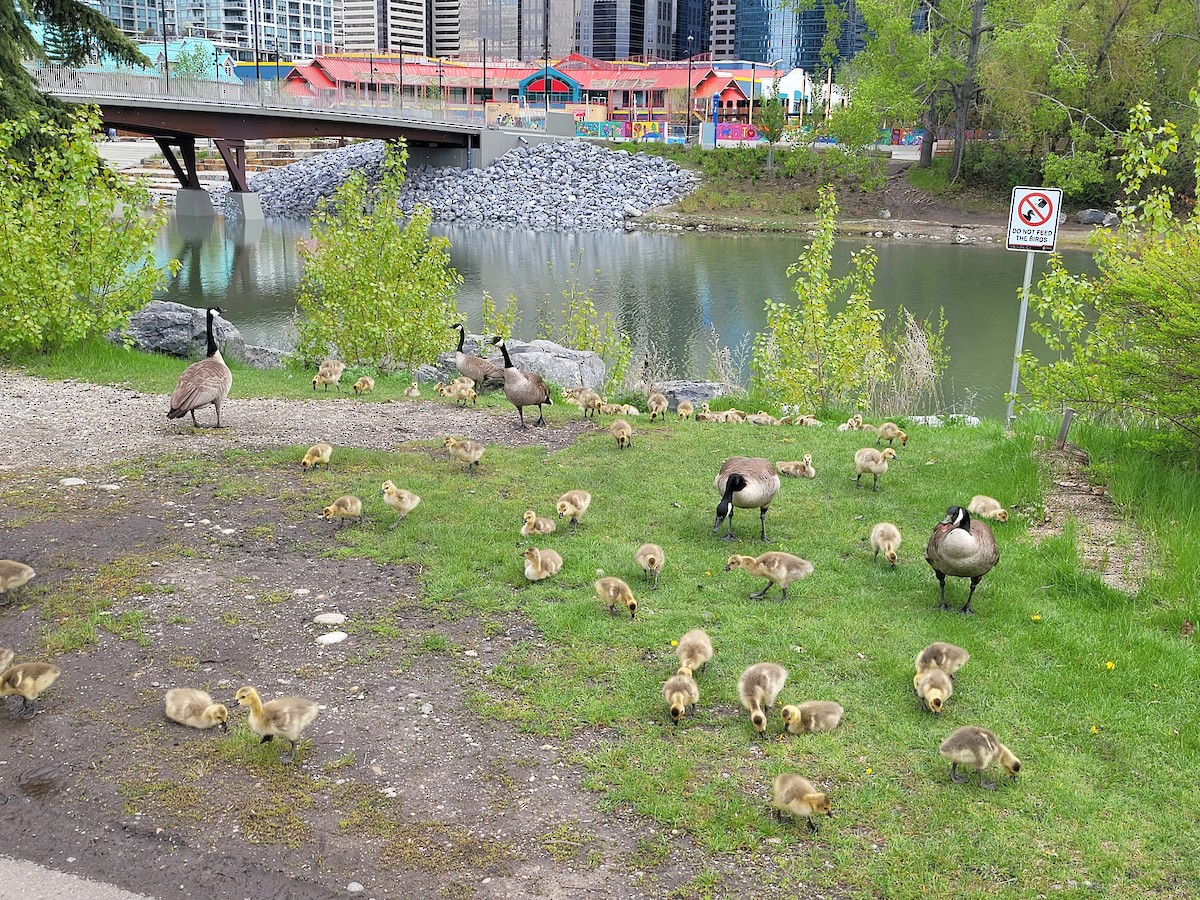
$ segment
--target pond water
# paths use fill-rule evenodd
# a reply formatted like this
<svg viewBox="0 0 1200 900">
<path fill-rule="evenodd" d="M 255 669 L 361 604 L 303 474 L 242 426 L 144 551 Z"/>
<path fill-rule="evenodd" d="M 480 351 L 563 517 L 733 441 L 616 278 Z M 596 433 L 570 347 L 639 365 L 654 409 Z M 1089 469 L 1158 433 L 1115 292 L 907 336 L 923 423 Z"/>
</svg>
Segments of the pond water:
<svg viewBox="0 0 1200 900">
<path fill-rule="evenodd" d="M 480 309 L 485 290 L 498 302 L 515 294 L 521 314 L 515 334 L 526 341 L 535 337 L 539 320 L 556 319 L 569 290 L 589 290 L 599 312 L 610 312 L 639 347 L 652 341 L 677 377 L 705 377 L 712 328 L 723 345 L 735 347 L 764 327 L 764 300 L 790 301 L 795 295 L 786 271 L 805 243 L 803 236 L 684 232 L 542 233 L 435 226 L 434 231 L 450 239 L 452 262 L 464 279 L 457 303 L 469 330 L 481 330 Z M 1025 256 L 999 247 L 882 239 L 871 242 L 879 256 L 873 300 L 890 312 L 902 305 L 919 317 L 935 317 L 942 308 L 947 319 L 946 340 L 951 358 L 944 394 L 962 411 L 1000 417 L 1010 376 Z M 307 221 L 271 220 L 260 226 L 230 225 L 220 219 L 173 222 L 158 237 L 158 260 L 179 259 L 183 269 L 160 297 L 198 307 L 218 303 L 250 343 L 287 348 L 294 344 L 294 290 L 303 269 L 296 246 L 308 233 Z M 835 249 L 838 275 L 844 273 L 850 254 L 867 242 L 840 238 Z M 1090 254 L 1071 250 L 1063 256 L 1074 272 L 1093 269 Z M 1048 258 L 1040 253 L 1035 262 L 1035 283 Z M 1026 347 L 1039 351 L 1038 338 L 1027 332 Z"/>
</svg>

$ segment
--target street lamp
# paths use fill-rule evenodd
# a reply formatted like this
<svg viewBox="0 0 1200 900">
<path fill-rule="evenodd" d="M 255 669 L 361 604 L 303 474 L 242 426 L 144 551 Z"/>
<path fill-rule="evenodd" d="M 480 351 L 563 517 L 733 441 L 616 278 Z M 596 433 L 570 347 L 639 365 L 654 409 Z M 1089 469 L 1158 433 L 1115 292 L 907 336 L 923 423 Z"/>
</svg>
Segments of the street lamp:
<svg viewBox="0 0 1200 900">
<path fill-rule="evenodd" d="M 158 0 L 155 6 L 160 29 L 162 33 L 164 59 L 165 93 L 169 93 L 169 62 L 167 36 L 165 24 L 165 12 L 163 8 L 164 0 Z"/>
<path fill-rule="evenodd" d="M 544 0 L 544 63 L 545 63 L 543 84 L 545 108 L 547 120 L 544 127 L 548 127 L 548 115 L 550 107 L 549 60 L 549 0 Z"/>
<path fill-rule="evenodd" d="M 258 0 L 252 0 L 252 10 L 253 20 L 252 24 L 254 35 L 254 54 L 256 70 L 256 89 L 261 90 L 260 57 L 259 42 L 259 23 Z"/>
<path fill-rule="evenodd" d="M 692 50 L 693 36 L 689 34 L 687 38 L 688 46 L 688 89 L 686 119 L 685 142 L 690 144 L 692 111 L 694 106 L 694 102 L 692 94 Z"/>
<path fill-rule="evenodd" d="M 444 81 L 443 62 L 440 56 L 438 58 L 439 97 L 441 103 L 443 118 L 446 114 L 446 99 L 444 89 Z"/>
</svg>

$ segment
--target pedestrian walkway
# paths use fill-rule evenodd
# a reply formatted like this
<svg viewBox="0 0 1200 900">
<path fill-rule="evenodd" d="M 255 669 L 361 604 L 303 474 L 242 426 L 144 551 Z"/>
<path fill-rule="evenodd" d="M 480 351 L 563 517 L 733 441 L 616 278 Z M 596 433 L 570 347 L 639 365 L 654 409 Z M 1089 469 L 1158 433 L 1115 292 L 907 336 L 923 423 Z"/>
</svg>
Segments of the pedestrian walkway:
<svg viewBox="0 0 1200 900">
<path fill-rule="evenodd" d="M 131 893 L 117 887 L 49 869 L 35 863 L 0 856 L 0 900 L 153 900 L 142 895 Z"/>
</svg>

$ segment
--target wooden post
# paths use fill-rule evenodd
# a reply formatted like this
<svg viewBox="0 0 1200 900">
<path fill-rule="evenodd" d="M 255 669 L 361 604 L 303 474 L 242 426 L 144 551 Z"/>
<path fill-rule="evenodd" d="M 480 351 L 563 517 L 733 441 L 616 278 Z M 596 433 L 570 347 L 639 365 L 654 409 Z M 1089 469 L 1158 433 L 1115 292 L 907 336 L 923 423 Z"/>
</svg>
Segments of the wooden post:
<svg viewBox="0 0 1200 900">
<path fill-rule="evenodd" d="M 1054 446 L 1055 450 L 1060 451 L 1064 449 L 1068 431 L 1072 422 L 1075 411 L 1069 407 L 1065 409 L 1064 417 L 1056 440 Z"/>
</svg>

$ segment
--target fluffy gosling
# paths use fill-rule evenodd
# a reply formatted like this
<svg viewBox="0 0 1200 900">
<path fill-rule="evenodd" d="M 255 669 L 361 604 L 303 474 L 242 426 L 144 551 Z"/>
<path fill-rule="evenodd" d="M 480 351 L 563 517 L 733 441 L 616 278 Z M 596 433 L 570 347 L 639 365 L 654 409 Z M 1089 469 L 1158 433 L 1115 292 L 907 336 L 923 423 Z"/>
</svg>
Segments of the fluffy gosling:
<svg viewBox="0 0 1200 900">
<path fill-rule="evenodd" d="M 224 732 L 228 729 L 228 709 L 224 704 L 214 703 L 211 696 L 205 691 L 188 688 L 176 688 L 168 691 L 164 698 L 164 711 L 167 718 L 184 725 L 201 730 L 205 730 L 217 726 Z"/>
<path fill-rule="evenodd" d="M 657 590 L 659 577 L 665 562 L 665 553 L 659 545 L 652 543 L 645 543 L 638 548 L 635 555 L 636 562 L 643 571 L 643 580 L 647 580 L 653 572 L 653 589 Z"/>
<path fill-rule="evenodd" d="M 265 743 L 278 736 L 289 741 L 289 751 L 279 757 L 281 763 L 289 763 L 294 759 L 297 743 L 302 732 L 318 715 L 318 706 L 313 700 L 295 696 L 279 697 L 263 703 L 255 688 L 246 686 L 239 689 L 236 694 L 237 704 L 250 708 L 249 723 L 252 731 L 262 737 L 260 743 Z"/>
<path fill-rule="evenodd" d="M 323 518 L 329 521 L 338 521 L 339 528 L 344 526 L 345 520 L 353 518 L 360 524 L 362 520 L 362 504 L 360 499 L 352 495 L 342 495 L 323 510 Z"/>
<path fill-rule="evenodd" d="M 902 539 L 899 529 L 893 524 L 886 522 L 881 522 L 874 526 L 870 535 L 870 540 L 873 551 L 873 561 L 877 561 L 880 551 L 884 554 L 885 558 L 895 570 L 898 559 L 897 551 Z"/>
<path fill-rule="evenodd" d="M 380 488 L 384 503 L 398 514 L 396 520 L 391 527 L 395 528 L 420 504 L 421 498 L 414 493 L 405 489 L 397 488 L 391 480 L 386 480 Z"/>
<path fill-rule="evenodd" d="M 310 447 L 302 459 L 301 464 L 303 470 L 307 471 L 311 469 L 315 470 L 317 466 L 323 464 L 328 468 L 333 448 L 329 443 L 319 443 Z"/>
<path fill-rule="evenodd" d="M 417 381 L 414 381 L 404 390 L 403 395 L 407 398 L 414 399 L 420 397 L 420 390 Z"/>
<path fill-rule="evenodd" d="M 563 562 L 561 557 L 557 552 L 548 549 L 540 550 L 535 547 L 528 547 L 522 555 L 525 560 L 525 574 L 527 579 L 531 581 L 538 581 L 552 576 L 561 570 Z"/>
<path fill-rule="evenodd" d="M 665 395 L 659 392 L 652 392 L 647 399 L 647 408 L 650 415 L 650 420 L 653 421 L 658 417 L 665 418 L 668 408 L 668 401 Z"/>
<path fill-rule="evenodd" d="M 676 653 L 679 663 L 678 671 L 682 674 L 692 674 L 698 669 L 703 670 L 713 655 L 713 646 L 707 634 L 701 629 L 696 628 L 688 631 L 679 639 Z"/>
<path fill-rule="evenodd" d="M 699 690 L 697 684 L 690 674 L 680 672 L 673 676 L 664 683 L 662 692 L 664 699 L 668 704 L 673 724 L 678 725 L 688 708 L 694 710 L 699 698 Z"/>
<path fill-rule="evenodd" d="M 784 812 L 806 820 L 808 830 L 815 833 L 818 828 L 813 816 L 822 815 L 833 817 L 831 804 L 827 793 L 817 791 L 809 781 L 798 774 L 785 773 L 777 776 L 773 784 L 773 802 L 776 818 L 782 821 Z"/>
<path fill-rule="evenodd" d="M 357 380 L 353 386 L 353 389 L 356 395 L 362 395 L 373 391 L 375 387 L 375 382 L 372 377 L 364 375 Z"/>
<path fill-rule="evenodd" d="M 1020 761 L 1009 748 L 999 742 L 994 733 L 988 729 L 977 726 L 962 726 L 951 734 L 940 746 L 939 754 L 951 762 L 950 777 L 955 783 L 965 783 L 969 778 L 955 774 L 959 764 L 975 766 L 980 787 L 989 790 L 996 790 L 995 783 L 984 780 L 982 772 L 986 768 L 997 763 L 1013 778 L 1022 770 Z"/>
<path fill-rule="evenodd" d="M 52 664 L 41 662 L 28 662 L 9 667 L 0 674 L 0 697 L 17 696 L 22 700 L 21 707 L 12 714 L 13 718 L 31 719 L 39 710 L 35 702 L 42 693 L 52 686 L 61 673 L 60 669 Z"/>
<path fill-rule="evenodd" d="M 1008 513 L 995 498 L 984 495 L 976 495 L 971 500 L 967 507 L 969 514 L 998 521 L 1005 524 L 1008 520 Z"/>
<path fill-rule="evenodd" d="M 742 569 L 752 575 L 766 578 L 768 583 L 761 591 L 748 595 L 753 599 L 763 599 L 772 585 L 780 586 L 782 593 L 781 600 L 786 600 L 788 586 L 793 582 L 804 578 L 813 573 L 814 568 L 811 562 L 787 553 L 778 551 L 770 551 L 755 557 L 735 554 L 729 557 L 725 570 Z"/>
<path fill-rule="evenodd" d="M 816 478 L 816 470 L 812 463 L 812 459 L 811 454 L 805 454 L 803 459 L 799 461 L 782 461 L 776 463 L 776 469 L 780 474 L 795 477 Z"/>
<path fill-rule="evenodd" d="M 326 393 L 330 385 L 335 385 L 340 392 L 340 379 L 345 369 L 345 365 L 341 360 L 327 359 L 320 364 L 317 374 L 314 377 L 312 381 L 314 392 L 319 384 L 324 386 Z"/>
<path fill-rule="evenodd" d="M 788 732 L 792 734 L 824 732 L 833 730 L 838 726 L 844 713 L 843 707 L 834 701 L 807 701 L 797 705 L 786 705 L 781 710 L 781 717 Z"/>
<path fill-rule="evenodd" d="M 772 707 L 788 676 L 788 671 L 778 664 L 763 662 L 748 667 L 740 677 L 738 685 L 739 696 L 744 707 L 750 712 L 752 725 L 760 737 L 766 738 L 767 718 L 764 710 Z"/>
<path fill-rule="evenodd" d="M 594 585 L 597 596 L 605 602 L 610 615 L 615 615 L 618 602 L 624 605 L 632 619 L 636 617 L 637 602 L 626 582 L 619 578 L 610 576 L 598 578 Z"/>
<path fill-rule="evenodd" d="M 470 472 L 474 470 L 486 449 L 484 444 L 473 440 L 457 440 L 450 436 L 446 436 L 442 444 L 454 458 L 466 463 L 466 471 Z"/>
<path fill-rule="evenodd" d="M 917 656 L 915 660 L 915 669 L 918 674 L 922 674 L 934 668 L 938 668 L 952 677 L 969 659 L 970 655 L 965 649 L 946 642 L 934 642 L 923 649 Z"/>
<path fill-rule="evenodd" d="M 616 419 L 610 426 L 610 432 L 613 436 L 616 442 L 618 449 L 623 449 L 627 447 L 631 447 L 632 428 L 626 420 L 622 419 Z"/>
<path fill-rule="evenodd" d="M 887 440 L 890 446 L 895 440 L 899 439 L 902 446 L 907 446 L 908 435 L 893 422 L 885 422 L 877 427 L 869 425 L 863 425 L 859 427 L 865 430 L 871 431 L 877 434 L 877 440 L 876 445 L 878 446 L 882 440 Z"/>
<path fill-rule="evenodd" d="M 935 667 L 914 675 L 914 688 L 918 696 L 929 710 L 936 715 L 940 715 L 946 702 L 953 693 L 953 685 L 949 675 Z"/>
<path fill-rule="evenodd" d="M 523 515 L 523 523 L 520 531 L 521 537 L 529 537 L 535 535 L 543 535 L 552 533 L 556 531 L 556 523 L 548 517 L 539 517 L 533 509 L 527 509 Z"/>
<path fill-rule="evenodd" d="M 10 665 L 16 653 L 12 649 L 0 647 L 0 673 L 3 673 Z"/>
<path fill-rule="evenodd" d="M 580 520 L 589 507 L 592 497 L 589 492 L 579 489 L 573 489 L 561 495 L 557 503 L 557 512 L 560 519 L 569 518 L 573 533 L 577 532 Z"/>
<path fill-rule="evenodd" d="M 781 420 L 764 411 L 760 410 L 757 412 L 747 416 L 745 420 L 748 424 L 756 426 L 777 426 L 783 424 Z"/>
<path fill-rule="evenodd" d="M 6 604 L 11 599 L 7 595 L 22 587 L 36 575 L 35 570 L 27 564 L 12 560 L 2 559 L 0 563 L 0 605 Z"/>
<path fill-rule="evenodd" d="M 681 400 L 677 406 L 677 415 L 680 420 L 686 420 L 690 418 L 694 411 L 694 404 L 688 400 Z"/>
<path fill-rule="evenodd" d="M 879 476 L 886 473 L 888 469 L 888 461 L 896 458 L 897 454 L 890 446 L 880 451 L 873 448 L 862 448 L 855 453 L 856 486 L 861 486 L 861 478 L 863 474 L 872 474 L 874 478 L 873 489 L 877 491 Z"/>
</svg>

